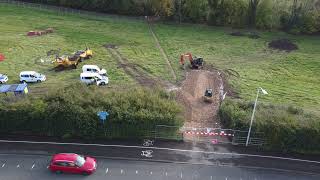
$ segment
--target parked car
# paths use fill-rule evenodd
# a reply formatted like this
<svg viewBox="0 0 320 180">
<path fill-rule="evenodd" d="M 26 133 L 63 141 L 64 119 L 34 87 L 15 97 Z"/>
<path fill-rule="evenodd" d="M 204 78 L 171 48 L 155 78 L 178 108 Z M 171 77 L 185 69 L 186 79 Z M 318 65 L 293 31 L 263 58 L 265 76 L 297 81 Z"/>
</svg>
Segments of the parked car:
<svg viewBox="0 0 320 180">
<path fill-rule="evenodd" d="M 42 82 L 46 80 L 46 76 L 37 72 L 33 71 L 22 71 L 20 74 L 20 82 L 26 82 L 24 83 L 31 82 Z"/>
<path fill-rule="evenodd" d="M 85 65 L 82 67 L 82 71 L 85 73 L 97 73 L 103 76 L 107 76 L 107 71 L 105 69 L 101 69 L 96 65 Z"/>
<path fill-rule="evenodd" d="M 80 81 L 84 83 L 89 85 L 91 84 L 95 84 L 99 86 L 107 85 L 108 83 L 108 77 L 106 76 L 101 76 L 100 74 L 96 73 L 90 73 L 84 72 L 86 73 L 81 73 L 80 76 Z"/>
<path fill-rule="evenodd" d="M 61 173 L 71 173 L 76 174 L 89 175 L 96 171 L 97 166 L 96 159 L 89 157 L 80 156 L 80 155 L 73 153 L 61 153 L 59 154 L 55 154 L 52 158 L 52 159 L 48 168 L 53 172 L 60 174 Z"/>
<path fill-rule="evenodd" d="M 7 75 L 3 74 L 0 74 L 0 84 L 3 84 L 7 82 L 8 80 L 8 79 Z"/>
</svg>

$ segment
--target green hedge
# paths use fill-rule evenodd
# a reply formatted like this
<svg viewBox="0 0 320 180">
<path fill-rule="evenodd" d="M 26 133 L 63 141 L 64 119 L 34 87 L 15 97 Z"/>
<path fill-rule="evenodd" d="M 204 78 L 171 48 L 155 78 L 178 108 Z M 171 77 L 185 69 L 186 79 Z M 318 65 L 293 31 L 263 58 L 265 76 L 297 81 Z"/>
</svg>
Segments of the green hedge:
<svg viewBox="0 0 320 180">
<path fill-rule="evenodd" d="M 107 88 L 89 87 L 80 84 L 76 84 L 66 88 L 53 92 L 42 98 L 33 98 L 32 96 L 23 98 L 8 97 L 0 100 L 0 131 L 4 133 L 24 133 L 38 135 L 69 137 L 93 138 L 105 136 L 110 138 L 119 137 L 136 137 L 147 136 L 154 130 L 156 125 L 162 124 L 180 127 L 182 122 L 177 115 L 180 111 L 180 107 L 175 102 L 171 95 L 159 90 L 152 90 L 139 88 L 135 88 L 124 90 L 111 90 Z M 107 123 L 102 125 L 97 116 L 97 111 L 105 110 L 111 114 Z"/>
<path fill-rule="evenodd" d="M 320 155 L 320 117 L 312 114 L 306 113 L 301 109 L 290 106 L 288 107 L 270 105 L 258 104 L 255 119 L 252 128 L 253 132 L 263 132 L 266 142 L 264 148 L 271 150 L 286 152 L 315 153 Z M 247 131 L 249 127 L 249 123 L 253 107 L 253 103 L 236 100 L 228 99 L 221 106 L 219 113 L 222 122 L 226 128 L 237 129 Z"/>
</svg>

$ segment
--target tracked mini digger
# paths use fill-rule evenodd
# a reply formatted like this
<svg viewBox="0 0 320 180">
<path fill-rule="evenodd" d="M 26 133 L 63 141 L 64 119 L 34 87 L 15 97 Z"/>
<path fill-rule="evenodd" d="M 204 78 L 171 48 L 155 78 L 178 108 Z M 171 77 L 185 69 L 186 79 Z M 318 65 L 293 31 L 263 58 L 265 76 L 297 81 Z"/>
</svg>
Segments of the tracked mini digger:
<svg viewBox="0 0 320 180">
<path fill-rule="evenodd" d="M 185 69 L 185 58 L 188 58 L 190 62 L 190 68 L 193 69 L 199 69 L 203 68 L 204 64 L 204 61 L 202 57 L 193 57 L 191 53 L 184 53 L 186 54 L 181 54 L 180 59 L 180 64 L 181 64 L 183 69 Z"/>
</svg>

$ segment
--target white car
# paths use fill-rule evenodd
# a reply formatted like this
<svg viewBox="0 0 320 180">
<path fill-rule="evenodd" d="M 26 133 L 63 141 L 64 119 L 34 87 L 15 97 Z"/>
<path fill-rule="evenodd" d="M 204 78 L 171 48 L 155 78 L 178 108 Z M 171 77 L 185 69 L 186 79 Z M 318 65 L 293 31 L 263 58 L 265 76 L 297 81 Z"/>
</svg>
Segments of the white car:
<svg viewBox="0 0 320 180">
<path fill-rule="evenodd" d="M 46 76 L 37 72 L 33 71 L 22 71 L 20 74 L 20 82 L 24 83 L 33 82 L 42 82 L 46 80 Z"/>
<path fill-rule="evenodd" d="M 84 83 L 89 85 L 91 84 L 95 84 L 99 86 L 107 85 L 108 83 L 108 77 L 106 76 L 101 76 L 100 74 L 96 73 L 88 73 L 84 72 L 86 73 L 81 73 L 80 76 L 80 81 Z"/>
<path fill-rule="evenodd" d="M 97 73 L 103 76 L 107 76 L 107 71 L 105 69 L 101 69 L 96 65 L 84 65 L 82 68 L 83 73 Z"/>
<path fill-rule="evenodd" d="M 0 84 L 6 83 L 8 80 L 8 79 L 7 75 L 4 74 L 0 74 Z"/>
</svg>

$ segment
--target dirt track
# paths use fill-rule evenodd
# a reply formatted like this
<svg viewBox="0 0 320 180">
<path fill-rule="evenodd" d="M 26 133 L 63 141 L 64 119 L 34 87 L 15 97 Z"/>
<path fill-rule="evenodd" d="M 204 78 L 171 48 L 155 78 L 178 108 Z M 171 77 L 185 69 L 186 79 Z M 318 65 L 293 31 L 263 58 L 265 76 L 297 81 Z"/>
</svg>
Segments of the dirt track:
<svg viewBox="0 0 320 180">
<path fill-rule="evenodd" d="M 220 103 L 220 99 L 223 93 L 223 82 L 219 72 L 217 71 L 193 70 L 188 72 L 186 76 L 186 80 L 182 84 L 181 89 L 177 93 L 177 101 L 182 104 L 185 108 L 184 116 L 185 120 L 184 128 L 185 127 L 201 128 L 208 127 L 208 128 L 221 127 L 217 115 Z M 214 92 L 213 103 L 207 103 L 203 101 L 203 96 L 206 88 L 212 88 Z"/>
</svg>

